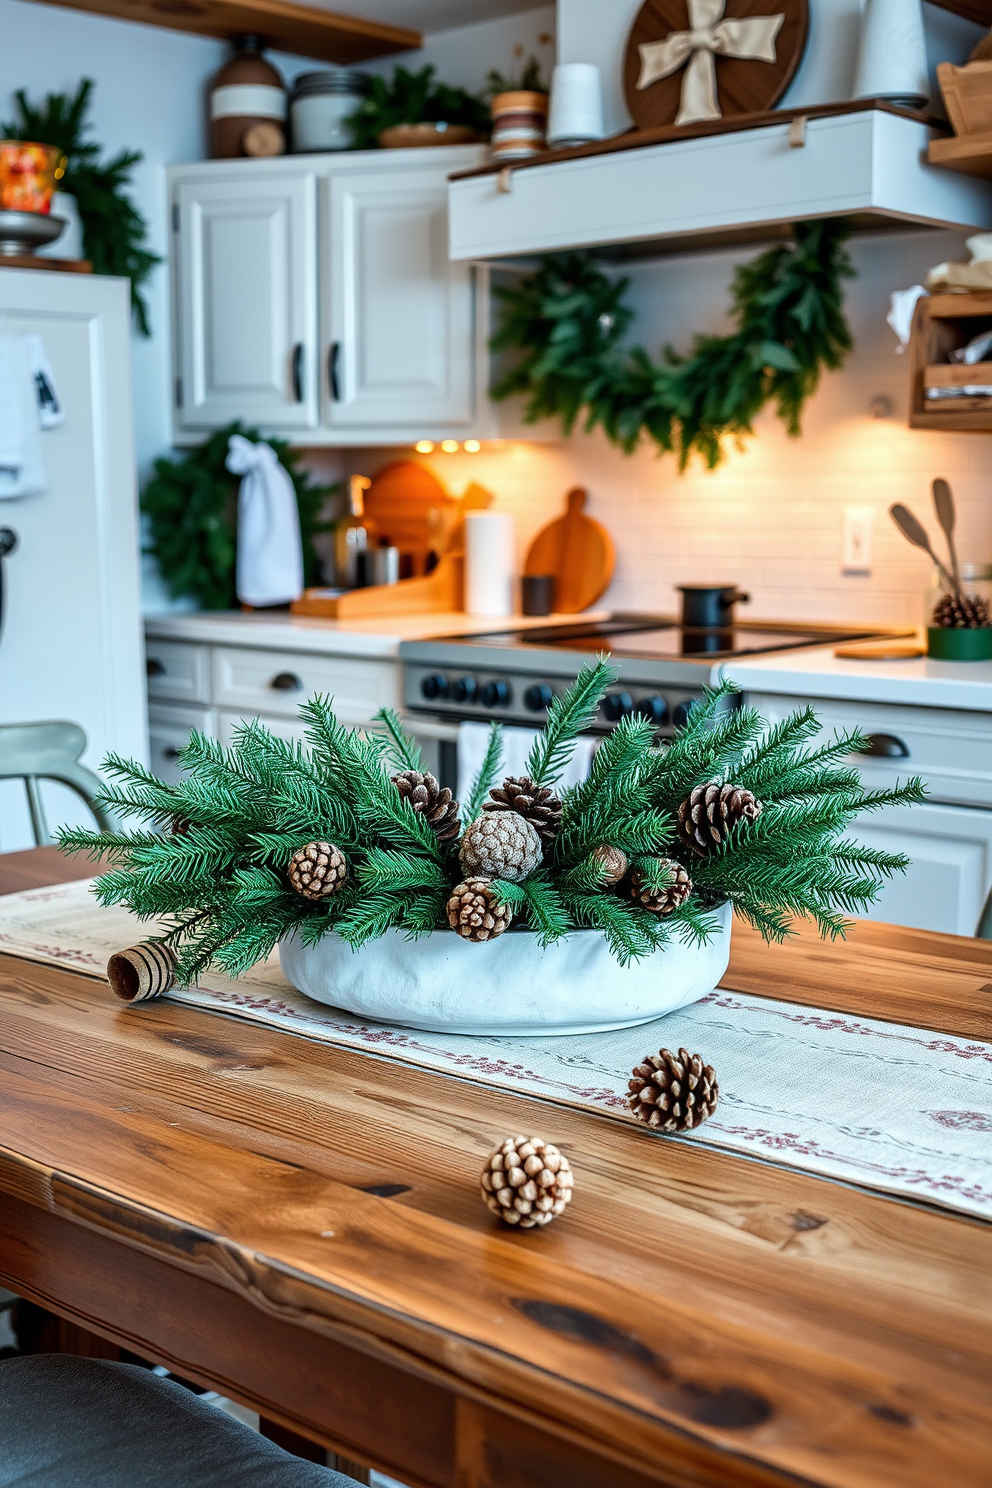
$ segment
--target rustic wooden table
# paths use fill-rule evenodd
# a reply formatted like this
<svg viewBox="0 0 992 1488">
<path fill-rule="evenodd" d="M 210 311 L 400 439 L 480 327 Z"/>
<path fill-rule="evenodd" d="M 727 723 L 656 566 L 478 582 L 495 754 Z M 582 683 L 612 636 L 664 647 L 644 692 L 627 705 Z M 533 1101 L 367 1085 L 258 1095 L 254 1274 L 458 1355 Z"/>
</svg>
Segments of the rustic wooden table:
<svg viewBox="0 0 992 1488">
<path fill-rule="evenodd" d="M 992 1226 L 782 1168 L 634 1133 L 614 1121 L 166 1003 L 125 1010 L 93 978 L 4 957 L 0 972 L 0 1281 L 77 1325 L 259 1409 L 273 1421 L 421 1488 L 646 1488 L 650 1485 L 819 1485 L 906 1488 L 989 1484 Z M 739 933 L 727 985 L 990 1038 L 992 946 L 867 924 L 840 948 L 805 938 L 783 953 Z M 541 1233 L 498 1230 L 475 1193 L 483 1155 L 499 1137 L 527 1128 L 560 1142 L 577 1172 L 577 1196 L 566 1218 Z M 0 892 L 81 873 L 45 850 L 0 859 Z"/>
</svg>

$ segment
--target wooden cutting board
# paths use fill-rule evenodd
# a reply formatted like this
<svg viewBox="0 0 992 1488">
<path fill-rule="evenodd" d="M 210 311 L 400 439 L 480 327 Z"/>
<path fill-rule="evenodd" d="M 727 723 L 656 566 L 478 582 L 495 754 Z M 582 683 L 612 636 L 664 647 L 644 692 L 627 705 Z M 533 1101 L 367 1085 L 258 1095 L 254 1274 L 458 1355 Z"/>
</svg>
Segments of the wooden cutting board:
<svg viewBox="0 0 992 1488">
<path fill-rule="evenodd" d="M 439 480 L 428 468 L 409 459 L 389 463 L 376 473 L 365 496 L 365 511 L 383 539 L 411 558 L 414 576 L 425 574 L 429 553 L 433 550 L 438 526 L 443 524 L 445 513 L 456 514 L 458 509 L 453 499 Z"/>
<path fill-rule="evenodd" d="M 583 512 L 589 495 L 584 488 L 578 487 L 568 492 L 566 513 L 541 531 L 530 546 L 524 565 L 524 575 L 552 575 L 556 578 L 554 607 L 555 613 L 574 614 L 589 608 L 604 593 L 612 578 L 615 565 L 614 545 L 606 529 Z"/>
</svg>

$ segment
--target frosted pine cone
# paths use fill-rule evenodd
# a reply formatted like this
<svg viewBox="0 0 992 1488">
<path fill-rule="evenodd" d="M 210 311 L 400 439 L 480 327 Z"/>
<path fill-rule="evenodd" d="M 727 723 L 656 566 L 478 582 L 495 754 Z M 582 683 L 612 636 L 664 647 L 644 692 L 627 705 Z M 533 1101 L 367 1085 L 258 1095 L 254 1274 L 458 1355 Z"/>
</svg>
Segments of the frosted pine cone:
<svg viewBox="0 0 992 1488">
<path fill-rule="evenodd" d="M 762 805 L 749 790 L 733 785 L 710 782 L 694 788 L 678 809 L 678 833 L 684 845 L 698 855 L 703 855 L 719 846 L 726 838 L 730 830 L 741 822 L 754 822 L 761 813 Z"/>
<path fill-rule="evenodd" d="M 448 841 L 458 834 L 459 826 L 459 805 L 453 799 L 451 789 L 443 788 L 432 774 L 410 770 L 391 777 L 401 797 L 410 803 L 416 813 L 423 815 L 440 841 Z"/>
<path fill-rule="evenodd" d="M 501 785 L 490 790 L 490 799 L 482 806 L 485 812 L 515 812 L 533 825 L 545 846 L 553 842 L 559 830 L 562 812 L 562 801 L 551 788 L 535 785 L 528 776 L 506 778 Z"/>
<path fill-rule="evenodd" d="M 990 622 L 989 607 L 987 602 L 983 597 L 975 595 L 963 595 L 959 598 L 953 594 L 944 594 L 935 606 L 932 616 L 933 627 L 974 629 L 988 626 Z"/>
<path fill-rule="evenodd" d="M 714 1112 L 718 1098 L 718 1084 L 715 1072 L 699 1055 L 690 1055 L 683 1047 L 676 1054 L 665 1048 L 656 1055 L 648 1055 L 633 1071 L 628 1086 L 628 1102 L 637 1119 L 655 1129 L 667 1131 L 688 1131 L 699 1125 Z"/>
<path fill-rule="evenodd" d="M 511 881 L 521 880 L 534 870 L 542 859 L 541 841 L 535 826 L 518 814 L 508 810 L 478 817 L 466 831 L 460 847 L 460 863 L 466 877 L 502 878 Z"/>
<path fill-rule="evenodd" d="M 660 858 L 656 861 L 668 871 L 668 880 L 662 887 L 654 888 L 647 885 L 644 872 L 635 869 L 631 877 L 631 897 L 639 904 L 662 917 L 669 915 L 684 905 L 692 893 L 693 885 L 690 875 L 683 865 L 671 859 Z"/>
<path fill-rule="evenodd" d="M 489 1154 L 481 1178 L 482 1198 L 491 1212 L 508 1224 L 524 1229 L 546 1225 L 563 1212 L 572 1197 L 573 1175 L 567 1159 L 552 1145 L 539 1138 L 517 1135 L 504 1141 Z"/>
<path fill-rule="evenodd" d="M 590 860 L 598 869 L 606 886 L 616 885 L 627 873 L 629 864 L 626 854 L 619 848 L 606 844 L 594 849 Z"/>
<path fill-rule="evenodd" d="M 512 909 L 500 901 L 486 878 L 467 878 L 456 886 L 447 902 L 446 910 L 449 925 L 460 937 L 479 943 L 497 938 L 508 928 L 512 920 Z"/>
<path fill-rule="evenodd" d="M 344 854 L 332 844 L 321 842 L 313 842 L 297 850 L 291 858 L 287 867 L 287 873 L 291 887 L 303 898 L 318 902 L 330 897 L 343 886 L 347 878 L 347 866 Z"/>
</svg>

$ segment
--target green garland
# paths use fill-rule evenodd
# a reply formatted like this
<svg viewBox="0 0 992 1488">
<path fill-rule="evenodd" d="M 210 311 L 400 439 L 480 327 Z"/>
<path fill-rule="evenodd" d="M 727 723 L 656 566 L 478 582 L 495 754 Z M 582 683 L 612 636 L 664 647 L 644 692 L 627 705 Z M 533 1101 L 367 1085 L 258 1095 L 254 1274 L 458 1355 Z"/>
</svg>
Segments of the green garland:
<svg viewBox="0 0 992 1488">
<path fill-rule="evenodd" d="M 159 458 L 141 496 L 141 510 L 147 519 L 151 543 L 147 551 L 154 555 L 172 598 L 194 598 L 202 610 L 221 610 L 235 607 L 236 527 L 236 496 L 240 478 L 228 471 L 225 464 L 231 435 L 239 434 L 256 443 L 261 434 L 235 422 L 211 435 L 205 442 L 178 460 Z M 313 483 L 308 471 L 298 468 L 301 455 L 281 439 L 267 439 L 293 483 L 299 508 L 306 585 L 320 583 L 320 560 L 313 537 L 334 527 L 320 515 L 328 498 L 339 489 L 338 485 L 323 486 Z"/>
<path fill-rule="evenodd" d="M 843 280 L 855 273 L 843 245 L 850 228 L 840 220 L 796 223 L 793 244 L 773 247 L 736 271 L 731 292 L 737 329 L 731 336 L 697 335 L 687 356 L 667 346 L 660 364 L 644 350 L 621 345 L 634 313 L 622 300 L 629 281 L 610 279 L 587 253 L 552 255 L 514 287 L 496 289 L 504 307 L 501 323 L 490 343 L 494 351 L 523 353 L 491 391 L 496 400 L 522 393 L 527 423 L 557 417 L 568 435 L 579 418 L 586 432 L 601 426 L 609 441 L 629 454 L 645 434 L 664 452 L 675 451 L 682 471 L 695 451 L 712 470 L 723 459 L 723 438 L 743 439 L 766 403 L 773 402 L 790 435 L 799 435 L 801 411 L 818 386 L 821 373 L 841 366 L 853 343 L 843 309 Z"/>
<path fill-rule="evenodd" d="M 689 943 L 706 941 L 716 928 L 709 910 L 726 900 L 770 941 L 787 937 L 792 916 L 808 917 L 829 937 L 845 932 L 841 911 L 860 911 L 873 900 L 887 875 L 906 868 L 908 859 L 849 842 L 841 835 L 859 812 L 922 799 L 922 783 L 866 793 L 844 757 L 865 744 L 855 733 L 808 750 L 820 727 L 808 708 L 769 729 L 754 709 L 735 708 L 727 685 L 707 695 L 666 751 L 654 749 L 655 730 L 644 718 L 626 718 L 603 740 L 586 781 L 562 792 L 560 826 L 522 881 L 489 880 L 489 891 L 546 945 L 581 927 L 600 930 L 621 964 L 647 955 L 674 935 Z M 115 781 L 100 797 L 107 810 L 146 821 L 148 830 L 130 833 L 61 831 L 62 850 L 88 853 L 113 865 L 97 882 L 101 904 L 123 903 L 142 918 L 166 919 L 165 941 L 177 951 L 179 980 L 192 980 L 212 961 L 234 976 L 246 970 L 295 929 L 307 945 L 334 931 L 356 948 L 396 925 L 413 938 L 447 926 L 446 905 L 462 875 L 458 840 L 442 841 L 392 782 L 393 771 L 423 770 L 419 749 L 388 709 L 379 714 L 381 732 L 352 731 L 338 723 L 328 701 L 315 696 L 301 710 L 308 744 L 276 738 L 255 720 L 241 725 L 229 750 L 196 733 L 180 756 L 181 780 L 167 786 L 139 764 L 111 756 L 103 767 Z M 616 673 L 603 660 L 582 672 L 569 693 L 555 700 L 527 761 L 530 793 L 558 782 L 576 735 L 588 727 Z M 700 856 L 676 833 L 676 817 L 694 787 L 716 780 L 758 799 L 756 819 L 740 819 Z M 348 877 L 333 896 L 316 903 L 294 892 L 286 873 L 292 856 L 314 840 L 334 844 L 345 857 Z M 692 886 L 658 913 L 632 897 L 631 878 L 614 884 L 596 851 L 606 845 L 626 856 L 636 890 L 666 891 L 673 883 L 673 859 Z M 490 749 L 460 820 L 468 828 L 497 778 L 499 726 L 494 724 Z"/>
<path fill-rule="evenodd" d="M 150 335 L 149 311 L 141 290 L 160 258 L 145 247 L 147 223 L 125 193 L 133 168 L 144 158 L 139 151 L 124 151 L 100 164 L 100 146 L 83 138 L 88 128 L 87 117 L 93 80 L 83 78 L 75 94 L 48 94 L 42 107 L 31 106 L 23 89 L 15 93 L 18 119 L 0 124 L 0 137 L 37 142 L 58 147 L 67 158 L 67 166 L 59 188 L 76 198 L 82 224 L 84 253 L 96 273 L 130 278 L 134 319 L 142 336 Z"/>
<path fill-rule="evenodd" d="M 488 102 L 462 89 L 434 81 L 435 67 L 428 65 L 415 73 L 397 65 L 390 80 L 375 74 L 370 81 L 370 91 L 348 121 L 352 131 L 353 148 L 371 149 L 379 147 L 378 135 L 386 128 L 424 122 L 466 125 L 476 130 L 482 138 L 488 138 L 491 126 Z"/>
</svg>

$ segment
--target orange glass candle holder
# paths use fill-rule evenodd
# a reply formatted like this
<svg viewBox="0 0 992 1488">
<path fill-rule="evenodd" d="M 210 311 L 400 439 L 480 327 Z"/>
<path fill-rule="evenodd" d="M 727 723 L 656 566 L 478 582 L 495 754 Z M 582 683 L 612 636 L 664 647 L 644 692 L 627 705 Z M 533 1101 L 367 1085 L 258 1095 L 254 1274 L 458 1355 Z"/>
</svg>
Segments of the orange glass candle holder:
<svg viewBox="0 0 992 1488">
<path fill-rule="evenodd" d="M 66 159 L 57 147 L 39 143 L 0 139 L 0 209 L 45 214 L 49 214 L 53 193 L 66 168 Z"/>
</svg>

